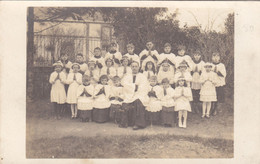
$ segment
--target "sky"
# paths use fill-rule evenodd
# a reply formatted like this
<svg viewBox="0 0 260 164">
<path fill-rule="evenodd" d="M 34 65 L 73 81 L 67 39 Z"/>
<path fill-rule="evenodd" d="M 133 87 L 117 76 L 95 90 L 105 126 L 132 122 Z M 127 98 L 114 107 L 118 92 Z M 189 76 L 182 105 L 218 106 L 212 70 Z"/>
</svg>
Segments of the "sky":
<svg viewBox="0 0 260 164">
<path fill-rule="evenodd" d="M 183 27 L 186 23 L 188 27 L 200 24 L 203 30 L 204 29 L 214 30 L 218 32 L 222 32 L 224 31 L 224 27 L 225 19 L 227 18 L 228 14 L 233 12 L 233 10 L 231 9 L 206 9 L 190 8 L 184 9 L 186 8 L 180 8 L 182 9 L 177 9 L 178 13 L 177 18 L 180 22 L 180 27 Z M 171 13 L 176 11 L 176 8 L 169 8 L 169 12 Z M 212 24 L 212 28 L 211 26 Z"/>
</svg>

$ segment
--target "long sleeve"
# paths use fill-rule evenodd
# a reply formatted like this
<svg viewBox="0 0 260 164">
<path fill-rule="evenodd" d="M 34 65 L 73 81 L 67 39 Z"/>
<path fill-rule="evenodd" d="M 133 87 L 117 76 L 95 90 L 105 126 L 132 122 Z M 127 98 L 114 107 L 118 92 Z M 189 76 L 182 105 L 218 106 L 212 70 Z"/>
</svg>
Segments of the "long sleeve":
<svg viewBox="0 0 260 164">
<path fill-rule="evenodd" d="M 60 73 L 60 78 L 61 82 L 65 84 L 66 82 L 66 74 L 63 72 Z"/>
<path fill-rule="evenodd" d="M 80 85 L 77 89 L 77 97 L 78 97 L 82 94 L 84 90 L 84 86 L 82 85 Z"/>
<path fill-rule="evenodd" d="M 76 75 L 76 81 L 80 84 L 82 84 L 82 74 L 78 73 Z"/>
<path fill-rule="evenodd" d="M 56 72 L 52 72 L 54 73 L 51 73 L 49 80 L 49 83 L 53 84 L 54 83 L 56 78 L 58 74 Z"/>
<path fill-rule="evenodd" d="M 225 79 L 226 76 L 226 69 L 224 65 L 225 64 L 219 64 L 218 67 L 218 71 L 222 74 Z"/>
<path fill-rule="evenodd" d="M 66 81 L 67 84 L 71 84 L 73 81 L 74 73 L 69 73 L 69 74 Z"/>
<path fill-rule="evenodd" d="M 207 74 L 208 73 L 204 72 L 201 74 L 200 81 L 202 84 L 208 79 Z"/>
</svg>

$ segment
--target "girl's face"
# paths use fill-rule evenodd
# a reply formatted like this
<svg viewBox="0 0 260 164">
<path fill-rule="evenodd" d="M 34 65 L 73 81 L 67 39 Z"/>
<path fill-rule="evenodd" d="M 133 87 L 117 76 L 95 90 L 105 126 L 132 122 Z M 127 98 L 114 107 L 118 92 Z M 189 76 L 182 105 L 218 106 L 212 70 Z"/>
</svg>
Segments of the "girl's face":
<svg viewBox="0 0 260 164">
<path fill-rule="evenodd" d="M 101 79 L 101 83 L 102 85 L 106 85 L 108 81 L 105 77 L 104 79 Z"/>
<path fill-rule="evenodd" d="M 154 65 L 150 62 L 148 63 L 147 64 L 147 68 L 148 70 L 152 70 L 153 66 Z"/>
<path fill-rule="evenodd" d="M 107 60 L 106 65 L 108 66 L 106 67 L 111 67 L 112 65 L 112 61 L 111 60 Z"/>
<path fill-rule="evenodd" d="M 185 50 L 181 49 L 182 50 L 178 50 L 178 54 L 181 56 L 184 56 L 185 52 Z"/>
<path fill-rule="evenodd" d="M 206 72 L 210 72 L 211 71 L 211 67 L 207 66 L 205 67 L 206 71 Z"/>
<path fill-rule="evenodd" d="M 66 55 L 62 55 L 61 58 L 61 60 L 66 61 L 68 59 L 68 55 L 64 54 Z"/>
<path fill-rule="evenodd" d="M 80 69 L 78 65 L 74 65 L 73 68 L 72 68 L 74 73 L 77 73 L 79 70 Z"/>
<path fill-rule="evenodd" d="M 101 51 L 99 49 L 95 49 L 97 50 L 94 50 L 94 56 L 99 56 L 97 57 L 101 56 Z"/>
<path fill-rule="evenodd" d="M 201 57 L 201 55 L 199 54 L 194 54 L 194 57 L 195 61 L 199 61 Z"/>
<path fill-rule="evenodd" d="M 212 56 L 212 60 L 214 63 L 218 63 L 220 60 L 220 56 L 219 56 L 215 55 L 217 56 Z"/>
<path fill-rule="evenodd" d="M 155 79 L 149 81 L 151 86 L 155 86 L 157 84 L 157 80 L 153 80 Z"/>
<path fill-rule="evenodd" d="M 76 62 L 80 63 L 83 62 L 83 57 L 78 55 L 77 57 L 76 55 Z"/>
<path fill-rule="evenodd" d="M 128 66 L 128 60 L 123 60 L 122 65 L 125 66 L 123 67 Z"/>
<path fill-rule="evenodd" d="M 164 52 L 166 53 L 170 53 L 171 51 L 171 47 L 168 46 L 164 48 Z"/>
<path fill-rule="evenodd" d="M 146 45 L 147 49 L 150 50 L 153 48 L 153 43 L 152 42 L 148 42 Z"/>
<path fill-rule="evenodd" d="M 184 86 L 184 80 L 181 80 L 178 82 L 179 86 L 182 86 L 180 87 Z"/>
<path fill-rule="evenodd" d="M 162 67 L 164 72 L 167 72 L 169 70 L 169 66 L 167 65 L 163 65 Z"/>
<path fill-rule="evenodd" d="M 62 71 L 62 66 L 58 65 L 56 66 L 55 67 L 55 71 L 59 73 L 60 72 Z"/>
<path fill-rule="evenodd" d="M 127 47 L 127 51 L 129 54 L 133 54 L 134 48 L 132 47 Z"/>
</svg>

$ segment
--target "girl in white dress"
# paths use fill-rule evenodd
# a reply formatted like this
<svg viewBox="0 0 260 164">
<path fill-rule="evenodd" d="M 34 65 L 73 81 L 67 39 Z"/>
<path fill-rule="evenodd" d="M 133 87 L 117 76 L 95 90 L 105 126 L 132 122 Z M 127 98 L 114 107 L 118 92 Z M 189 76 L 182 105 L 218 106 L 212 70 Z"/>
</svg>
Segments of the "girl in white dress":
<svg viewBox="0 0 260 164">
<path fill-rule="evenodd" d="M 83 74 L 79 73 L 80 65 L 77 63 L 73 63 L 71 70 L 72 68 L 73 72 L 69 73 L 67 79 L 67 84 L 69 84 L 68 92 L 67 97 L 67 103 L 70 104 L 71 104 L 71 114 L 72 114 L 71 118 L 73 119 L 77 117 L 77 92 L 78 86 L 82 84 L 82 75 Z"/>
<path fill-rule="evenodd" d="M 174 97 L 175 93 L 174 89 L 170 86 L 168 78 L 164 78 L 166 79 L 163 79 L 161 85 L 162 85 L 163 93 L 162 97 L 161 98 L 162 109 L 161 116 L 162 125 L 164 125 L 166 127 L 170 127 L 174 126 L 175 122 L 175 118 L 174 109 L 175 104 Z"/>
<path fill-rule="evenodd" d="M 143 73 L 147 78 L 148 81 L 152 75 L 153 77 L 156 73 L 156 68 L 155 63 L 151 60 L 147 60 L 142 63 L 145 65 L 145 69 L 144 69 Z"/>
<path fill-rule="evenodd" d="M 113 84 L 112 80 L 115 75 L 116 77 L 117 71 L 117 69 L 114 65 L 113 59 L 111 58 L 107 58 L 105 62 L 106 66 L 105 66 L 101 69 L 100 76 L 105 75 L 109 76 L 108 77 L 108 83 L 111 87 Z"/>
<path fill-rule="evenodd" d="M 175 74 L 175 83 L 177 82 L 180 77 L 184 77 L 188 88 L 189 87 L 191 86 L 192 77 L 190 71 L 186 70 L 188 69 L 187 64 L 186 62 L 181 62 L 183 63 L 180 63 L 177 70 Z"/>
<path fill-rule="evenodd" d="M 95 61 L 91 59 L 92 60 L 89 60 L 88 64 L 88 68 L 85 72 L 85 75 L 91 76 L 90 77 L 95 79 L 96 82 L 100 81 L 99 80 L 101 71 L 98 67 Z"/>
<path fill-rule="evenodd" d="M 62 69 L 63 65 L 61 62 L 58 62 L 53 64 L 54 68 L 55 66 L 55 71 L 52 73 L 51 73 L 49 81 L 52 85 L 50 95 L 51 102 L 54 104 L 55 117 L 56 119 L 60 119 L 61 117 L 61 112 L 64 105 L 66 101 L 66 94 L 64 85 L 66 82 L 66 76 L 64 72 L 62 72 Z"/>
<path fill-rule="evenodd" d="M 187 87 L 185 78 L 184 77 L 180 77 L 177 82 L 177 86 L 175 89 L 175 103 L 176 101 L 175 109 L 178 113 L 179 123 L 179 127 L 186 128 L 187 124 L 187 122 L 188 112 L 192 112 L 191 111 L 190 101 L 192 101 L 192 93 L 190 87 Z M 183 122 L 182 120 L 183 117 Z"/>
<path fill-rule="evenodd" d="M 95 97 L 94 104 L 93 117 L 93 121 L 97 122 L 98 123 L 103 123 L 108 121 L 109 119 L 109 110 L 111 103 L 109 100 L 110 92 L 110 87 L 108 84 L 108 79 L 107 75 L 102 75 L 100 78 L 100 84 L 99 84 L 95 86 L 94 99 Z"/>
<path fill-rule="evenodd" d="M 78 96 L 77 102 L 77 106 L 79 111 L 79 116 L 82 122 L 87 122 L 92 120 L 92 114 L 94 99 L 94 85 L 90 84 L 91 77 L 87 75 L 83 75 L 82 80 L 82 85 L 79 86 L 77 90 L 77 98 Z"/>
<path fill-rule="evenodd" d="M 150 84 L 148 87 L 148 91 L 149 102 L 147 108 L 146 106 L 147 113 L 149 117 L 150 122 L 152 127 L 153 122 L 158 123 L 159 123 L 161 111 L 162 109 L 161 99 L 162 97 L 163 91 L 162 87 L 157 84 L 157 77 L 155 76 L 151 76 L 149 80 Z"/>
<path fill-rule="evenodd" d="M 217 75 L 216 73 L 212 71 L 212 64 L 210 63 L 206 63 L 205 66 L 204 65 L 206 71 L 203 71 L 200 78 L 200 81 L 202 85 L 200 92 L 200 101 L 202 101 L 203 102 L 202 107 L 202 118 L 206 117 L 209 118 L 211 107 L 211 102 L 215 102 L 217 101 L 216 90 L 215 85 L 216 87 L 217 79 Z"/>
<path fill-rule="evenodd" d="M 130 57 L 124 56 L 123 56 L 121 61 L 121 65 L 123 66 L 118 67 L 117 72 L 117 77 L 118 75 L 121 79 L 127 74 L 132 74 L 132 70 L 129 66 L 130 61 L 129 58 Z"/>
</svg>

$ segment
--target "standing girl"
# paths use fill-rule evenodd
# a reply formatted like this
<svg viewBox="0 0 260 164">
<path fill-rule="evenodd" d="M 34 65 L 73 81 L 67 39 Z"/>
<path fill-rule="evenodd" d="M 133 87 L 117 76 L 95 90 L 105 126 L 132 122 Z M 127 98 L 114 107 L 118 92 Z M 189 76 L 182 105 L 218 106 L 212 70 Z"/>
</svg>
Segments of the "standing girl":
<svg viewBox="0 0 260 164">
<path fill-rule="evenodd" d="M 62 69 L 63 65 L 61 62 L 58 62 L 53 64 L 54 68 L 55 66 L 55 71 L 52 73 L 51 73 L 49 81 L 52 85 L 50 96 L 51 97 L 51 101 L 54 105 L 55 118 L 58 119 L 62 118 L 61 117 L 61 111 L 66 101 L 66 94 L 65 90 L 64 85 L 66 81 L 66 76 L 64 72 L 62 72 Z"/>
<path fill-rule="evenodd" d="M 216 102 L 217 100 L 215 84 L 216 85 L 217 78 L 217 74 L 216 73 L 212 71 L 212 64 L 208 63 L 206 63 L 205 66 L 204 65 L 206 71 L 203 71 L 202 75 L 201 73 L 200 81 L 202 85 L 201 87 L 200 94 L 200 101 L 204 102 L 203 103 L 202 106 L 202 116 L 200 117 L 204 118 L 205 116 L 208 118 L 209 118 L 211 107 L 211 102 Z"/>
<path fill-rule="evenodd" d="M 193 99 L 192 107 L 193 107 L 192 111 L 196 113 L 199 113 L 199 109 L 202 109 L 198 106 L 200 106 L 200 101 L 199 101 L 201 85 L 200 81 L 200 77 L 202 72 L 204 68 L 204 61 L 202 61 L 201 56 L 201 52 L 197 50 L 193 54 L 193 59 L 194 65 L 193 65 L 191 73 L 192 77 L 191 87 L 192 91 Z"/>
<path fill-rule="evenodd" d="M 82 84 L 82 75 L 80 72 L 79 74 L 80 66 L 78 63 L 73 63 L 72 66 L 72 72 L 68 74 L 67 80 L 67 84 L 69 84 L 68 92 L 67 97 L 67 103 L 70 104 L 71 104 L 71 114 L 72 114 L 71 118 L 73 119 L 77 117 L 77 89 L 80 84 Z"/>
<path fill-rule="evenodd" d="M 186 128 L 187 124 L 187 120 L 188 112 L 192 112 L 191 111 L 190 101 L 192 101 L 192 93 L 190 88 L 188 87 L 187 86 L 186 81 L 184 77 L 180 77 L 177 82 L 177 86 L 175 89 L 175 103 L 176 101 L 175 111 L 178 111 L 179 127 Z"/>
</svg>

